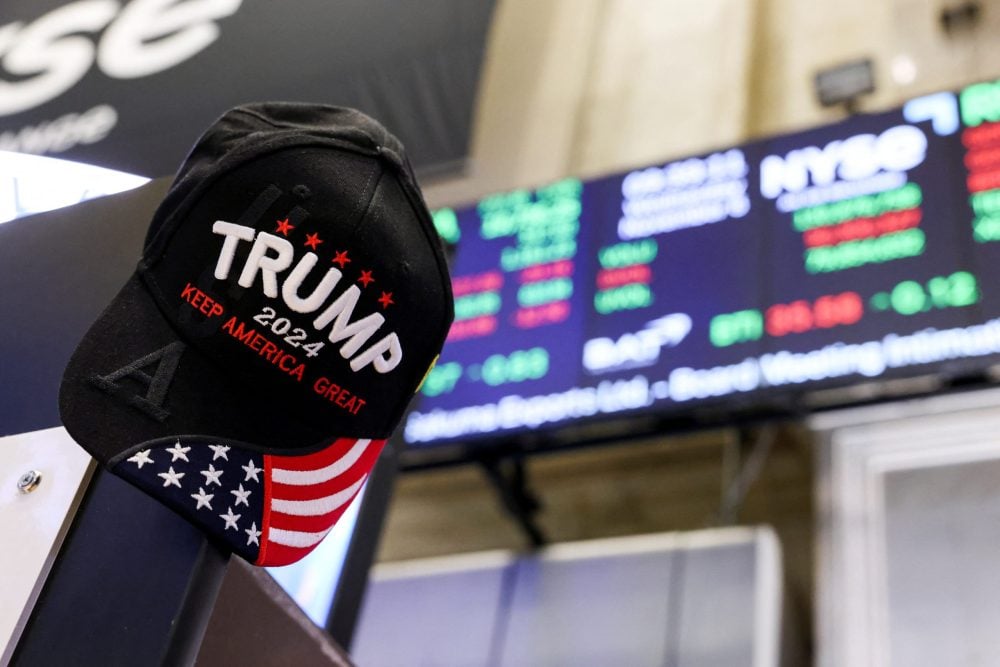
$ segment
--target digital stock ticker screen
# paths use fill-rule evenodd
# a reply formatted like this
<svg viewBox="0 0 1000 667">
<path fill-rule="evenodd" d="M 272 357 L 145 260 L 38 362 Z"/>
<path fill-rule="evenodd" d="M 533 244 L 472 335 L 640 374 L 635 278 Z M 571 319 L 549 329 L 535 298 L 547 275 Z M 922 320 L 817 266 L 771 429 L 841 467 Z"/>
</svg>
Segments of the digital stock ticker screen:
<svg viewBox="0 0 1000 667">
<path fill-rule="evenodd" d="M 987 367 L 1000 351 L 1000 80 L 918 98 L 891 112 L 851 117 L 841 123 L 587 181 L 568 179 L 539 188 L 492 195 L 473 206 L 435 211 L 435 224 L 458 247 L 452 268 L 456 318 L 440 360 L 423 385 L 420 403 L 406 420 L 404 438 L 415 446 L 496 438 L 604 417 L 652 413 L 677 414 L 706 403 L 751 405 L 756 397 L 787 395 L 881 379 Z"/>
</svg>

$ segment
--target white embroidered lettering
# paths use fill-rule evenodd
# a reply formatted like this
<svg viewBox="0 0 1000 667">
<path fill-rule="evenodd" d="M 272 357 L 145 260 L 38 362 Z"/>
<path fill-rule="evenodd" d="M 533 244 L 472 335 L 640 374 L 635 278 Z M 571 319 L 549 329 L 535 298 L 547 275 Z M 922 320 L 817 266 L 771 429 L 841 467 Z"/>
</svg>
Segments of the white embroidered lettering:
<svg viewBox="0 0 1000 667">
<path fill-rule="evenodd" d="M 216 279 L 225 280 L 228 276 L 239 241 L 253 241 L 255 230 L 252 228 L 219 220 L 213 224 L 213 233 L 226 236 L 218 259 L 214 274 Z"/>
<path fill-rule="evenodd" d="M 301 258 L 282 286 L 282 296 L 284 301 L 292 311 L 304 314 L 314 312 L 322 305 L 332 292 L 342 275 L 340 271 L 335 268 L 331 267 L 309 297 L 303 298 L 299 297 L 298 292 L 305 278 L 315 266 L 318 261 L 318 256 L 310 252 Z"/>
<path fill-rule="evenodd" d="M 252 285 L 259 270 L 263 283 L 263 290 L 266 296 L 273 298 L 278 297 L 277 273 L 286 269 L 291 265 L 294 257 L 294 248 L 288 240 L 261 231 L 258 235 L 250 252 L 245 265 L 238 280 L 238 285 L 249 289 Z M 273 257 L 267 255 L 268 250 L 275 250 L 278 254 Z"/>
<path fill-rule="evenodd" d="M 379 374 L 385 374 L 397 367 L 402 359 L 402 350 L 396 333 L 391 333 L 374 344 L 351 361 L 351 367 L 355 372 L 372 362 L 375 369 Z"/>
<path fill-rule="evenodd" d="M 241 287 L 251 288 L 260 272 L 263 293 L 270 298 L 277 298 L 280 290 L 281 299 L 291 311 L 304 314 L 318 311 L 333 293 L 343 274 L 341 270 L 330 267 L 308 297 L 299 296 L 299 290 L 319 261 L 319 255 L 309 252 L 301 257 L 279 287 L 278 275 L 290 268 L 295 258 L 294 245 L 286 239 L 266 232 L 257 232 L 254 228 L 219 220 L 214 223 L 212 232 L 225 238 L 213 273 L 218 280 L 229 278 L 239 242 L 254 241 L 237 281 Z M 353 359 L 349 365 L 356 372 L 371 364 L 378 373 L 384 374 L 396 368 L 402 360 L 402 349 L 397 335 L 391 332 L 358 354 L 385 322 L 385 317 L 377 312 L 352 322 L 352 318 L 362 291 L 357 285 L 351 285 L 322 310 L 312 323 L 317 332 L 330 327 L 327 337 L 331 343 L 343 342 L 338 352 L 345 359 Z M 286 332 L 291 322 L 286 318 L 279 318 L 285 325 Z M 277 313 L 272 311 L 268 318 L 273 318 Z M 264 325 L 268 322 L 255 318 Z"/>
<path fill-rule="evenodd" d="M 360 290 L 356 285 L 352 285 L 320 314 L 313 323 L 317 329 L 324 329 L 332 320 L 333 326 L 328 336 L 330 343 L 335 343 L 345 339 L 350 338 L 340 349 L 340 353 L 345 359 L 354 355 L 381 326 L 386 319 L 380 314 L 375 313 L 353 323 L 349 322 L 360 295 Z"/>
</svg>

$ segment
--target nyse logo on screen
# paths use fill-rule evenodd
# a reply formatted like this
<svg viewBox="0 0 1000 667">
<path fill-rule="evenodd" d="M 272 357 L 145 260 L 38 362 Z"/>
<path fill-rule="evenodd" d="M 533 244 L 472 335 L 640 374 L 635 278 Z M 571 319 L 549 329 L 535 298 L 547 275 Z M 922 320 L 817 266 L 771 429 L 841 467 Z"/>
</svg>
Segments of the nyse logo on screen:
<svg viewBox="0 0 1000 667">
<path fill-rule="evenodd" d="M 627 333 L 615 340 L 603 337 L 589 340 L 583 346 L 583 365 L 589 373 L 596 374 L 627 369 L 650 366 L 658 362 L 663 347 L 675 347 L 684 339 L 691 330 L 692 320 L 686 313 L 674 313 L 648 322 L 642 330 L 634 333 Z"/>
<path fill-rule="evenodd" d="M 768 155 L 760 162 L 760 191 L 763 196 L 770 199 L 780 198 L 784 193 L 797 194 L 812 186 L 820 188 L 833 185 L 838 181 L 858 183 L 882 174 L 901 174 L 921 164 L 926 156 L 928 141 L 922 129 L 911 125 L 902 124 L 887 129 L 878 135 L 867 133 L 854 135 L 846 139 L 832 141 L 822 147 L 807 146 L 793 150 L 784 155 Z M 838 199 L 837 193 L 830 193 L 833 199 Z M 843 192 L 844 196 L 851 196 L 853 192 Z"/>
<path fill-rule="evenodd" d="M 232 15 L 240 8 L 242 0 L 133 0 L 123 5 L 118 0 L 78 0 L 51 11 L 29 23 L 13 22 L 0 27 L 0 117 L 32 109 L 54 99 L 76 85 L 94 65 L 107 76 L 117 79 L 132 79 L 144 77 L 172 68 L 202 51 L 217 39 L 220 33 L 216 20 Z"/>
</svg>

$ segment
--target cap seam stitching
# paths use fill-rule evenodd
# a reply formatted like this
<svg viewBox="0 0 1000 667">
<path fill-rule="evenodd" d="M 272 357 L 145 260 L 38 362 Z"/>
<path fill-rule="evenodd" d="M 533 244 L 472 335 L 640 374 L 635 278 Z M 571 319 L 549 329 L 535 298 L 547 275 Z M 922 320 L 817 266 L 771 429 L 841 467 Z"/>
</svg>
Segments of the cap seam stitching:
<svg viewBox="0 0 1000 667">
<path fill-rule="evenodd" d="M 365 185 L 363 192 L 367 192 L 367 202 L 353 223 L 348 233 L 348 237 L 352 239 L 357 232 L 362 223 L 367 217 L 371 210 L 375 193 L 385 173 L 385 170 L 380 160 L 375 160 L 375 167 L 371 172 Z"/>
</svg>

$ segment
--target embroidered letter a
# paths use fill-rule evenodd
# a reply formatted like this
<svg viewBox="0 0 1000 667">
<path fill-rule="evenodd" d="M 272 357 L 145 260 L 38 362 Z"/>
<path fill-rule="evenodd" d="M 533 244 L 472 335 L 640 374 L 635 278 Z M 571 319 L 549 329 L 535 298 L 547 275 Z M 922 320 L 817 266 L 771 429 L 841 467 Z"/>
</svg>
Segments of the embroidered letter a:
<svg viewBox="0 0 1000 667">
<path fill-rule="evenodd" d="M 182 342 L 174 342 L 123 367 L 105 376 L 93 376 L 89 379 L 100 389 L 136 408 L 157 421 L 164 421 L 170 414 L 163 404 L 185 346 Z M 119 382 L 127 377 L 145 387 L 145 395 L 140 395 Z M 143 370 L 155 364 L 155 370 L 152 376 Z"/>
</svg>

